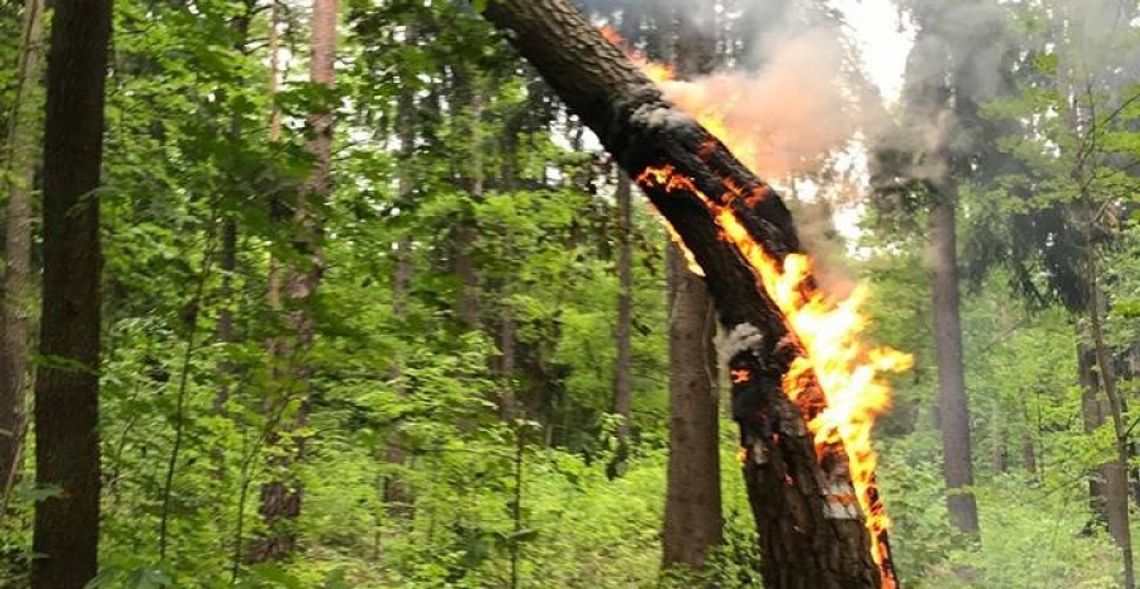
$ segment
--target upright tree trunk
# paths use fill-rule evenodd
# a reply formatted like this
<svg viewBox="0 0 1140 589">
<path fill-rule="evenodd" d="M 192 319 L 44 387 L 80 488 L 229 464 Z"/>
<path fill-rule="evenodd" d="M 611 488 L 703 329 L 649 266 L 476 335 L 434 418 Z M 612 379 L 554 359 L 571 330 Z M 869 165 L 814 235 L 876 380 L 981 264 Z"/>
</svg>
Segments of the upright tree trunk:
<svg viewBox="0 0 1140 589">
<path fill-rule="evenodd" d="M 696 570 L 703 568 L 710 551 L 723 540 L 723 524 L 720 477 L 715 349 L 713 341 L 716 332 L 715 313 L 703 280 L 688 269 L 683 255 L 674 249 L 667 254 L 668 273 L 672 298 L 669 329 L 670 389 L 669 453 L 663 537 L 663 563 L 666 567 L 681 566 Z"/>
<path fill-rule="evenodd" d="M 803 348 L 765 289 L 757 288 L 756 273 L 746 261 L 745 250 L 756 252 L 737 231 L 730 237 L 717 222 L 731 217 L 764 254 L 780 265 L 789 254 L 803 251 L 789 212 L 777 194 L 738 162 L 721 143 L 689 117 L 671 107 L 659 90 L 565 0 L 496 0 L 487 4 L 486 17 L 507 32 L 510 40 L 599 139 L 676 230 L 703 270 L 727 335 L 729 366 L 742 376 L 733 386 L 734 415 L 741 427 L 745 478 L 761 544 L 765 585 L 770 588 L 865 589 L 895 586 L 885 532 L 875 531 L 881 566 L 871 555 L 872 538 L 858 509 L 842 508 L 855 502 L 845 449 L 840 444 L 825 446 L 818 455 L 805 422 L 817 416 L 826 401 L 811 370 L 795 381 L 800 393 L 794 402 L 782 392 L 782 379 Z M 803 287 L 815 288 L 810 278 Z M 694 360 L 704 366 L 706 357 Z"/>
<path fill-rule="evenodd" d="M 664 567 L 681 566 L 696 570 L 703 567 L 710 551 L 723 540 L 723 521 L 720 483 L 716 333 L 715 309 L 704 280 L 688 270 L 684 258 L 674 244 L 668 244 L 667 271 L 669 295 L 669 386 L 670 396 L 669 453 L 663 544 L 663 563 Z M 705 35 L 686 15 L 682 15 L 676 48 L 678 73 L 683 79 L 709 73 L 713 67 L 714 40 Z"/>
<path fill-rule="evenodd" d="M 976 501 L 969 487 L 974 484 L 971 458 L 970 423 L 965 387 L 960 318 L 959 281 L 956 246 L 956 207 L 952 188 L 937 194 L 931 210 L 931 233 L 933 277 L 933 300 L 935 351 L 939 386 L 938 409 L 942 438 L 944 475 L 947 489 L 947 500 L 951 521 L 960 531 L 976 535 L 979 531 Z"/>
<path fill-rule="evenodd" d="M 59 0 L 55 5 L 48 58 L 44 140 L 43 303 L 40 343 L 41 364 L 35 385 L 36 483 L 41 488 L 57 489 L 58 493 L 36 504 L 32 550 L 40 556 L 33 561 L 32 589 L 79 589 L 96 574 L 99 527 L 100 458 L 98 427 L 98 395 L 100 344 L 100 288 L 99 187 L 104 123 L 103 105 L 112 9 L 111 0 Z"/>
<path fill-rule="evenodd" d="M 404 164 L 398 173 L 397 200 L 402 210 L 408 202 L 414 185 L 414 178 L 409 169 L 415 156 L 416 126 L 417 117 L 414 92 L 406 81 L 397 101 L 396 133 L 400 141 L 400 151 Z M 397 241 L 393 279 L 393 295 L 392 310 L 396 320 L 403 320 L 407 313 L 414 268 L 411 237 L 403 233 Z M 384 476 L 382 484 L 382 496 L 388 515 L 393 518 L 404 519 L 411 515 L 411 496 L 405 483 L 399 475 L 390 473 Z M 402 439 L 397 431 L 392 431 L 386 440 L 385 462 L 398 469 L 404 465 L 407 459 Z M 403 370 L 402 359 L 397 356 L 392 361 L 389 372 L 401 395 L 405 393 L 401 379 Z M 418 41 L 414 25 L 408 27 L 405 43 L 410 47 L 415 47 Z"/>
<path fill-rule="evenodd" d="M 280 267 L 284 277 L 281 306 L 287 313 L 288 326 L 295 343 L 289 346 L 278 345 L 276 352 L 284 361 L 287 371 L 285 388 L 289 393 L 277 402 L 298 401 L 292 420 L 292 430 L 298 429 L 307 422 L 312 370 L 308 356 L 314 342 L 316 327 L 313 305 L 324 267 L 324 261 L 321 243 L 323 232 L 319 216 L 322 203 L 329 197 L 332 187 L 331 169 L 332 157 L 333 115 L 330 105 L 324 105 L 309 117 L 307 128 L 309 139 L 307 148 L 313 158 L 313 167 L 308 180 L 301 189 L 294 214 L 294 248 L 298 259 Z M 295 476 L 283 476 L 262 487 L 260 512 L 269 530 L 251 548 L 250 560 L 254 562 L 279 560 L 292 556 L 296 546 L 295 520 L 301 513 L 303 490 Z M 310 82 L 331 88 L 335 81 L 337 0 L 314 0 L 311 22 Z M 293 463 L 303 453 L 303 440 L 295 440 L 294 458 L 286 458 L 277 464 L 279 475 L 287 474 Z"/>
<path fill-rule="evenodd" d="M 632 181 L 625 172 L 619 170 L 615 192 L 618 216 L 618 251 L 617 270 L 619 286 L 615 335 L 616 349 L 614 384 L 613 413 L 622 418 L 616 432 L 618 443 L 617 454 L 610 468 L 611 476 L 624 474 L 626 468 L 631 434 L 632 382 Z"/>
<path fill-rule="evenodd" d="M 216 340 L 224 345 L 234 342 L 234 281 L 237 259 L 238 232 L 237 221 L 232 214 L 226 214 L 222 221 L 220 248 L 220 266 L 222 281 L 219 296 L 221 303 L 216 329 Z M 213 411 L 215 415 L 224 415 L 226 402 L 228 401 L 233 367 L 227 359 L 223 358 L 217 365 L 218 381 L 218 389 L 213 400 Z M 236 36 L 234 50 L 241 55 L 245 56 L 250 22 L 254 9 L 253 0 L 247 0 L 245 4 L 245 12 L 232 20 L 232 27 Z M 228 133 L 228 139 L 232 149 L 240 149 L 238 142 L 241 132 L 241 119 L 238 113 L 232 113 Z M 216 454 L 218 473 L 222 473 L 223 449 L 219 448 Z M 275 21 L 271 15 L 271 36 L 276 36 Z M 276 51 L 276 38 L 273 38 L 269 48 L 271 53 Z"/>
<path fill-rule="evenodd" d="M 26 0 L 24 8 L 24 25 L 18 64 L 18 79 L 3 158 L 6 163 L 4 178 L 8 195 L 5 226 L 5 269 L 0 313 L 0 518 L 4 515 L 9 494 L 22 474 L 24 441 L 26 432 L 25 401 L 29 376 L 28 358 L 30 317 L 33 304 L 33 286 L 31 249 L 33 217 L 32 193 L 35 174 L 38 102 L 40 77 L 40 58 L 43 33 L 43 0 Z"/>
<path fill-rule="evenodd" d="M 1089 252 L 1087 262 L 1090 302 L 1089 315 L 1091 332 L 1100 390 L 1104 393 L 1105 403 L 1096 402 L 1100 407 L 1099 414 L 1103 419 L 1106 415 L 1112 426 L 1115 459 L 1107 462 L 1101 467 L 1104 483 L 1105 506 L 1109 532 L 1121 551 L 1124 576 L 1124 589 L 1135 589 L 1134 560 L 1129 515 L 1129 496 L 1127 464 L 1129 456 L 1122 404 L 1116 386 L 1116 374 L 1111 351 L 1106 342 L 1103 327 L 1103 319 L 1107 311 L 1107 304 L 1100 286 L 1096 254 L 1091 236 L 1091 226 L 1090 222 L 1088 241 Z"/>
<path fill-rule="evenodd" d="M 1079 380 L 1082 390 L 1082 417 L 1085 434 L 1091 435 L 1107 422 L 1106 412 L 1100 393 L 1100 384 L 1096 368 L 1096 357 L 1094 348 L 1084 344 L 1077 347 Z M 1106 480 L 1110 478 L 1112 470 L 1103 465 L 1098 468 L 1096 476 L 1090 476 L 1088 481 L 1089 495 L 1089 506 L 1096 523 L 1107 526 L 1109 520 Z"/>
<path fill-rule="evenodd" d="M 1038 475 L 1038 464 L 1036 442 L 1037 437 L 1040 433 L 1036 425 L 1032 423 L 1027 404 L 1023 400 L 1022 405 L 1022 411 L 1024 415 L 1024 426 L 1021 434 L 1022 460 L 1023 466 L 1028 474 L 1033 475 Z"/>
<path fill-rule="evenodd" d="M 456 115 L 467 120 L 467 126 L 464 132 L 472 143 L 465 159 L 458 163 L 460 184 L 472 201 L 477 202 L 483 200 L 485 179 L 480 141 L 480 121 L 483 115 L 484 105 L 482 91 L 476 75 L 465 65 L 454 67 L 454 86 L 452 96 L 454 103 L 450 105 Z M 468 329 L 481 329 L 482 323 L 479 295 L 480 278 L 474 255 L 478 235 L 469 210 L 465 208 L 460 214 L 458 226 L 454 229 L 454 269 L 460 281 L 460 291 L 457 306 L 457 314 L 462 325 Z"/>
</svg>

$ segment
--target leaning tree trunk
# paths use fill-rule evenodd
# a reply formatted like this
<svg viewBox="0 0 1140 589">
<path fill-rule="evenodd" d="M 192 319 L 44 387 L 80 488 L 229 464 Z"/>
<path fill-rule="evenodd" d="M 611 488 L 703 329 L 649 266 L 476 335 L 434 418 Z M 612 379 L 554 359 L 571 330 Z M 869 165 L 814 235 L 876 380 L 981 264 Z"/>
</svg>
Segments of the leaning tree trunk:
<svg viewBox="0 0 1140 589">
<path fill-rule="evenodd" d="M 104 92 L 113 3 L 109 0 L 61 0 L 55 3 L 48 61 L 44 140 L 43 308 L 40 342 L 41 363 L 35 387 L 36 486 L 59 491 L 36 505 L 33 538 L 33 589 L 69 589 L 82 587 L 96 574 L 99 525 L 100 463 L 98 424 L 98 395 L 100 340 L 100 290 L 99 187 L 104 124 Z"/>
<path fill-rule="evenodd" d="M 706 274 L 706 282 L 729 340 L 725 343 L 730 368 L 739 376 L 733 386 L 734 416 L 740 425 L 744 450 L 744 474 L 761 544 L 765 585 L 772 588 L 853 589 L 894 586 L 894 573 L 887 556 L 879 568 L 871 556 L 872 539 L 857 508 L 843 448 L 831 445 L 818 457 L 804 420 L 813 418 L 826 404 L 814 375 L 810 371 L 797 381 L 802 391 L 793 403 L 780 386 L 793 360 L 803 355 L 801 343 L 791 333 L 779 308 L 758 283 L 739 242 L 730 243 L 716 221 L 730 213 L 768 257 L 780 265 L 789 254 L 803 252 L 789 212 L 778 195 L 743 166 L 697 122 L 672 107 L 654 85 L 565 0 L 491 0 L 485 16 L 507 32 L 513 45 L 533 64 L 565 102 L 588 125 L 679 234 Z M 886 554 L 885 531 L 876 538 Z"/>
</svg>

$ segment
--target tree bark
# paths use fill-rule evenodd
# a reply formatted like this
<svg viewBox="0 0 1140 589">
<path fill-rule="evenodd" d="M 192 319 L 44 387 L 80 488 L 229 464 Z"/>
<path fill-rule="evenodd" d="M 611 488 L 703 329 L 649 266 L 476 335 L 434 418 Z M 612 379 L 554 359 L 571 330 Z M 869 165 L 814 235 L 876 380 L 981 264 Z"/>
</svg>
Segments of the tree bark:
<svg viewBox="0 0 1140 589">
<path fill-rule="evenodd" d="M 935 351 L 939 386 L 938 409 L 942 438 L 944 475 L 947 489 L 947 502 L 951 521 L 960 531 L 976 535 L 979 531 L 976 501 L 968 487 L 974 484 L 971 458 L 970 423 L 965 387 L 960 318 L 959 272 L 957 263 L 956 238 L 956 205 L 952 189 L 945 189 L 936 195 L 931 211 L 931 233 L 933 277 L 933 300 Z"/>
<path fill-rule="evenodd" d="M 632 384 L 632 264 L 632 181 L 625 172 L 619 170 L 615 195 L 618 215 L 618 251 L 617 270 L 619 286 L 615 335 L 616 349 L 614 384 L 613 413 L 621 418 L 616 433 L 618 444 L 617 454 L 610 469 L 615 476 L 625 473 L 631 434 Z"/>
<path fill-rule="evenodd" d="M 1106 414 L 1103 410 L 1099 390 L 1100 386 L 1097 374 L 1095 351 L 1083 343 L 1077 348 L 1078 360 L 1078 374 L 1082 392 L 1082 415 L 1084 434 L 1091 435 L 1106 423 Z M 1089 507 L 1095 521 L 1100 525 L 1108 526 L 1108 519 L 1106 481 L 1108 477 L 1103 465 L 1095 476 L 1090 476 L 1088 481 L 1089 495 Z"/>
<path fill-rule="evenodd" d="M 1101 468 L 1104 479 L 1105 503 L 1109 532 L 1121 551 L 1124 582 L 1124 589 L 1135 589 L 1134 559 L 1129 516 L 1129 495 L 1127 466 L 1129 455 L 1122 403 L 1116 388 L 1116 374 L 1111 351 L 1106 342 L 1103 330 L 1103 319 L 1107 311 L 1107 304 L 1100 286 L 1098 266 L 1092 243 L 1090 222 L 1089 251 L 1087 266 L 1090 299 L 1089 320 L 1100 391 L 1104 393 L 1106 403 L 1101 405 L 1099 413 L 1103 418 L 1106 414 L 1112 425 L 1114 459 L 1105 463 Z"/>
<path fill-rule="evenodd" d="M 703 567 L 710 551 L 723 540 L 723 522 L 720 480 L 716 362 L 700 361 L 715 356 L 714 336 L 716 332 L 715 313 L 704 282 L 687 268 L 683 255 L 673 248 L 667 256 L 670 287 L 673 297 L 670 315 L 670 382 L 669 459 L 667 469 L 667 487 L 663 538 L 663 563 L 665 567 L 682 566 L 696 571 Z"/>
<path fill-rule="evenodd" d="M 484 14 L 499 27 L 509 31 L 508 37 L 631 176 L 680 235 L 707 276 L 706 282 L 728 336 L 729 367 L 749 376 L 733 384 L 734 416 L 741 426 L 745 477 L 760 538 L 765 586 L 828 589 L 895 586 L 888 556 L 881 570 L 872 559 L 870 535 L 858 510 L 836 508 L 854 500 L 843 448 L 827 446 L 821 461 L 804 422 L 823 408 L 824 398 L 811 371 L 799 382 L 804 389 L 794 403 L 782 391 L 781 382 L 793 359 L 803 353 L 777 306 L 758 284 L 739 247 L 723 238 L 713 211 L 731 211 L 765 253 L 780 264 L 788 254 L 803 251 L 788 211 L 777 194 L 745 168 L 706 130 L 666 102 L 658 89 L 565 0 L 493 0 Z"/>
<path fill-rule="evenodd" d="M 43 305 L 39 353 L 46 361 L 40 366 L 35 388 L 36 482 L 39 487 L 59 489 L 57 494 L 36 504 L 32 550 L 43 557 L 33 560 L 32 589 L 79 589 L 96 574 L 99 525 L 100 461 L 98 426 L 98 394 L 100 346 L 100 289 L 99 186 L 104 125 L 104 94 L 112 9 L 111 0 L 59 0 L 55 5 L 48 58 L 44 140 Z"/>
<path fill-rule="evenodd" d="M 710 551 L 723 540 L 723 521 L 720 482 L 716 332 L 715 310 L 704 281 L 690 271 L 676 245 L 669 243 L 667 258 L 668 289 L 671 300 L 669 316 L 670 404 L 669 452 L 664 529 L 662 538 L 664 567 L 684 566 L 695 571 L 703 568 Z M 703 35 L 686 15 L 682 15 L 676 47 L 678 75 L 684 78 L 710 73 L 713 66 L 712 40 Z"/>
<path fill-rule="evenodd" d="M 293 219 L 295 236 L 292 245 L 299 260 L 282 265 L 284 278 L 282 307 L 287 314 L 288 327 L 296 343 L 276 349 L 288 368 L 285 386 L 287 393 L 278 403 L 298 401 L 290 429 L 295 431 L 307 422 L 312 370 L 308 356 L 314 342 L 316 327 L 313 305 L 324 267 L 324 260 L 321 243 L 323 236 L 319 210 L 332 191 L 331 165 L 334 116 L 330 105 L 323 105 L 308 118 L 307 130 L 309 137 L 307 148 L 313 159 L 313 167 L 308 180 L 301 189 Z M 298 479 L 291 476 L 281 476 L 262 487 L 260 512 L 267 526 L 267 532 L 251 546 L 250 561 L 255 562 L 282 560 L 292 555 L 296 547 L 295 521 L 302 510 L 303 490 Z M 310 79 L 312 83 L 332 88 L 335 82 L 337 0 L 314 0 L 310 49 Z M 279 475 L 287 475 L 294 461 L 300 458 L 304 449 L 303 439 L 296 439 L 291 458 L 288 454 L 277 465 Z"/>
<path fill-rule="evenodd" d="M 405 84 L 397 100 L 396 132 L 400 142 L 400 151 L 404 164 L 398 173 L 397 182 L 397 204 L 402 209 L 408 204 L 414 184 L 414 178 L 409 169 L 415 156 L 416 124 L 417 119 L 415 97 L 410 85 Z M 402 321 L 407 314 L 412 280 L 414 273 L 414 261 L 412 255 L 412 240 L 410 235 L 403 234 L 398 238 L 393 277 L 393 292 L 392 311 L 397 321 Z M 405 483 L 398 474 L 388 473 L 382 479 L 382 498 L 389 517 L 406 520 L 412 515 L 412 497 Z M 387 463 L 397 469 L 403 467 L 407 458 L 399 431 L 393 431 L 388 435 L 384 458 Z M 389 369 L 389 374 L 401 395 L 406 394 L 401 380 L 403 371 L 402 359 L 396 354 Z M 405 43 L 409 47 L 415 47 L 418 41 L 416 27 L 412 25 L 407 28 Z"/>
<path fill-rule="evenodd" d="M 7 187 L 5 265 L 0 321 L 0 517 L 6 509 L 10 492 L 22 475 L 26 420 L 25 407 L 29 376 L 28 355 L 31 310 L 34 304 L 32 261 L 33 190 L 37 147 L 36 118 L 43 31 L 43 0 L 26 0 L 24 8 L 24 25 L 18 65 L 18 79 L 7 137 L 5 157 Z"/>
<path fill-rule="evenodd" d="M 466 119 L 466 127 L 463 131 L 472 143 L 464 161 L 458 163 L 459 187 L 468 193 L 468 198 L 475 202 L 483 200 L 485 182 L 479 124 L 483 115 L 484 101 L 477 77 L 464 65 L 454 68 L 454 84 L 451 108 L 457 110 L 456 115 Z M 465 208 L 459 215 L 459 222 L 454 232 L 454 268 L 460 282 L 460 291 L 457 303 L 457 315 L 463 327 L 473 330 L 482 329 L 481 307 L 479 293 L 481 279 L 478 267 L 473 257 L 478 235 L 469 209 Z"/>
</svg>

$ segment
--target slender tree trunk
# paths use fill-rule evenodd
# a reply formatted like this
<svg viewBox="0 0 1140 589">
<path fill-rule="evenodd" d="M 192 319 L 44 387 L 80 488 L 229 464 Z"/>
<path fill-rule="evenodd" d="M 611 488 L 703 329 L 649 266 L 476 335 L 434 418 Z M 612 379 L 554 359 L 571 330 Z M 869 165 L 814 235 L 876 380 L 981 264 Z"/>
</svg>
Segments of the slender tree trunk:
<svg viewBox="0 0 1140 589">
<path fill-rule="evenodd" d="M 9 494 L 22 475 L 24 442 L 26 431 L 25 404 L 30 373 L 28 363 L 30 320 L 34 303 L 31 248 L 33 217 L 32 191 L 34 183 L 37 146 L 36 128 L 39 92 L 40 58 L 43 33 L 43 0 L 26 0 L 24 8 L 24 24 L 18 68 L 17 90 L 14 97 L 4 156 L 6 167 L 4 178 L 7 187 L 5 265 L 0 321 L 0 518 L 6 510 Z"/>
<path fill-rule="evenodd" d="M 479 126 L 484 106 L 482 91 L 474 74 L 462 65 L 454 70 L 453 107 L 461 117 L 467 118 L 467 127 L 464 131 L 473 142 L 467 160 L 459 163 L 461 188 L 467 191 L 469 198 L 476 202 L 483 200 L 485 182 Z M 481 329 L 482 323 L 479 297 L 480 275 L 473 255 L 478 235 L 467 210 L 460 214 L 460 222 L 454 231 L 454 267 L 460 281 L 460 290 L 457 306 L 457 314 L 462 325 L 468 329 Z"/>
<path fill-rule="evenodd" d="M 46 361 L 40 366 L 35 386 L 36 482 L 40 488 L 56 488 L 59 493 L 36 504 L 32 551 L 42 556 L 33 561 L 32 589 L 79 589 L 96 574 L 99 530 L 100 460 L 98 425 L 98 394 L 100 346 L 100 291 L 99 186 L 104 125 L 103 105 L 112 9 L 111 0 L 61 0 L 55 3 L 48 60 L 44 139 L 43 304 L 39 353 Z"/>
<path fill-rule="evenodd" d="M 670 401 L 669 454 L 663 544 L 663 563 L 665 567 L 681 566 L 696 570 L 703 567 L 710 551 L 723 540 L 723 522 L 720 483 L 716 333 L 715 308 L 704 281 L 687 269 L 685 261 L 674 244 L 669 244 L 667 258 L 668 286 L 671 298 L 669 319 Z M 686 15 L 681 15 L 677 49 L 678 74 L 684 78 L 710 73 L 713 66 L 713 39 L 706 37 Z"/>
<path fill-rule="evenodd" d="M 743 166 L 706 130 L 666 102 L 657 88 L 565 0 L 497 0 L 488 4 L 484 15 L 507 32 L 510 40 L 599 139 L 679 234 L 703 270 L 725 331 L 729 367 L 742 376 L 733 385 L 734 416 L 741 426 L 745 480 L 761 543 L 766 588 L 865 589 L 896 586 L 884 531 L 875 531 L 882 566 L 871 555 L 872 538 L 858 509 L 841 508 L 855 502 L 845 449 L 840 444 L 825 446 L 818 455 L 805 422 L 817 416 L 826 401 L 811 370 L 795 381 L 800 389 L 795 402 L 782 392 L 782 379 L 803 349 L 766 290 L 757 288 L 756 276 L 745 260 L 746 243 L 738 232 L 728 239 L 716 222 L 731 217 L 754 243 L 778 265 L 790 254 L 803 251 L 790 215 L 779 196 Z M 807 279 L 803 288 L 814 289 L 814 280 Z M 866 497 L 879 509 L 873 492 Z M 707 358 L 694 360 L 704 366 Z"/>
<path fill-rule="evenodd" d="M 617 269 L 619 286 L 615 335 L 616 349 L 614 384 L 613 413 L 622 418 L 616 432 L 618 444 L 617 454 L 610 468 L 611 475 L 625 474 L 631 434 L 632 382 L 632 223 L 632 182 L 625 172 L 619 170 L 616 189 L 616 196 L 618 215 L 618 252 Z"/>
<path fill-rule="evenodd" d="M 1115 459 L 1104 464 L 1100 469 L 1104 478 L 1105 503 L 1109 532 L 1121 551 L 1124 576 L 1124 589 L 1135 589 L 1134 559 L 1129 518 L 1129 494 L 1127 465 L 1129 457 L 1126 428 L 1124 422 L 1122 402 L 1116 387 L 1116 376 L 1111 351 L 1106 343 L 1103 328 L 1103 319 L 1107 311 L 1107 304 L 1100 286 L 1096 254 L 1090 234 L 1088 241 L 1090 250 L 1087 263 L 1090 299 L 1089 319 L 1100 388 L 1108 404 L 1101 406 L 1100 415 L 1107 415 L 1113 427 L 1113 432 Z"/>
<path fill-rule="evenodd" d="M 278 402 L 298 401 L 290 427 L 295 431 L 307 422 L 312 370 L 308 356 L 315 338 L 316 324 L 313 307 L 324 266 L 320 209 L 331 193 L 332 185 L 331 171 L 333 127 L 334 118 L 329 105 L 325 105 L 308 119 L 308 150 L 313 158 L 313 169 L 307 182 L 301 189 L 294 216 L 295 234 L 293 245 L 299 260 L 282 266 L 285 282 L 282 289 L 282 302 L 295 343 L 277 350 L 288 369 L 286 389 L 290 393 Z M 267 525 L 268 532 L 251 547 L 251 562 L 261 562 L 286 559 L 296 551 L 295 521 L 301 512 L 303 493 L 299 480 L 290 476 L 269 482 L 262 487 L 260 512 Z M 310 82 L 332 88 L 335 80 L 337 0 L 313 0 L 310 66 Z M 287 457 L 278 464 L 279 474 L 287 474 L 303 451 L 303 439 L 296 439 L 292 457 Z"/>
<path fill-rule="evenodd" d="M 404 164 L 398 173 L 397 204 L 403 209 L 410 199 L 415 180 L 409 168 L 415 155 L 416 127 L 417 122 L 415 97 L 411 88 L 406 83 L 398 98 L 397 107 L 397 135 L 400 141 L 400 151 Z M 397 242 L 393 280 L 393 294 L 392 311 L 397 320 L 403 320 L 407 314 L 414 268 L 412 253 L 412 240 L 410 235 L 402 234 Z M 386 474 L 383 479 L 382 498 L 389 516 L 398 519 L 408 519 L 411 515 L 412 496 L 404 482 L 398 474 Z M 400 468 L 406 463 L 407 458 L 401 437 L 396 430 L 388 435 L 384 460 L 393 467 Z M 405 393 L 401 380 L 403 369 L 401 358 L 397 355 L 390 366 L 389 373 L 401 395 Z M 408 47 L 415 47 L 418 41 L 415 27 L 409 25 L 405 42 Z"/>
<path fill-rule="evenodd" d="M 971 458 L 970 421 L 965 387 L 960 318 L 959 281 L 956 246 L 956 208 L 952 188 L 938 194 L 931 210 L 931 231 L 933 278 L 933 298 L 935 350 L 939 386 L 938 409 L 942 437 L 943 457 L 943 468 L 948 495 L 947 500 L 951 521 L 958 529 L 969 534 L 977 534 L 979 530 L 976 502 L 969 488 L 974 482 Z"/>
<path fill-rule="evenodd" d="M 232 214 L 226 214 L 222 221 L 220 248 L 220 266 L 222 281 L 219 296 L 221 303 L 216 329 L 216 340 L 224 345 L 232 343 L 235 339 L 234 326 L 234 282 L 237 258 L 238 234 L 237 221 Z M 231 379 L 234 368 L 227 358 L 223 358 L 217 365 L 218 381 L 218 388 L 213 401 L 213 414 L 218 415 L 225 415 L 225 405 L 229 398 Z M 234 44 L 234 51 L 245 56 L 250 21 L 254 9 L 253 0 L 247 0 L 244 13 L 234 18 L 232 24 L 237 39 Z M 228 138 L 232 149 L 239 149 L 238 142 L 242 131 L 240 116 L 235 112 L 231 117 L 228 133 Z M 220 448 L 215 452 L 219 476 L 223 473 L 224 448 Z M 276 36 L 275 23 L 271 17 L 271 36 Z M 276 39 L 273 38 L 269 51 L 276 52 Z"/>
<path fill-rule="evenodd" d="M 1078 375 L 1082 390 L 1082 415 L 1084 431 L 1089 436 L 1106 423 L 1106 414 L 1103 410 L 1100 394 L 1100 385 L 1097 373 L 1095 351 L 1084 343 L 1078 346 Z M 1095 521 L 1102 525 L 1107 525 L 1109 520 L 1107 506 L 1108 502 L 1105 482 L 1109 477 L 1103 465 L 1098 469 L 1098 475 L 1089 477 L 1089 506 Z"/>
<path fill-rule="evenodd" d="M 1005 438 L 1004 426 L 1003 424 L 1004 418 L 1000 401 L 996 400 L 991 401 L 990 424 L 990 435 L 992 446 L 992 451 L 993 469 L 996 474 L 1005 474 L 1009 468 L 1009 456 Z"/>
<path fill-rule="evenodd" d="M 1023 401 L 1022 406 L 1022 410 L 1024 417 L 1024 423 L 1021 435 L 1022 457 L 1023 466 L 1028 474 L 1033 475 L 1038 475 L 1038 470 L 1036 440 L 1038 432 L 1034 424 L 1031 423 L 1031 417 L 1027 406 Z"/>
</svg>

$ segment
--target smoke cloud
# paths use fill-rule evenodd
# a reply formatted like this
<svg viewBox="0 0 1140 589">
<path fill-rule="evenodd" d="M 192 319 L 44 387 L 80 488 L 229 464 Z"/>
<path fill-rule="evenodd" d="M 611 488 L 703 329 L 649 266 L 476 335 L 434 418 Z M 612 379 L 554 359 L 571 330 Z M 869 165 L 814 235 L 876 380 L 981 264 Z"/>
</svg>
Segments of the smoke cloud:
<svg viewBox="0 0 1140 589">
<path fill-rule="evenodd" d="M 766 178 L 781 179 L 818 172 L 830 156 L 847 146 L 861 126 L 859 105 L 854 103 L 843 87 L 843 54 L 834 36 L 821 28 L 773 37 L 765 45 L 768 58 L 757 71 L 724 71 L 686 81 L 673 81 L 662 84 L 666 97 L 688 112 L 694 113 L 716 134 L 726 142 L 741 161 Z"/>
</svg>

